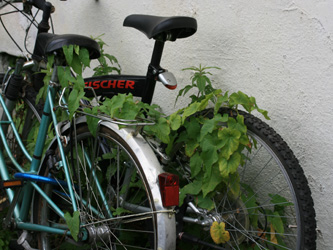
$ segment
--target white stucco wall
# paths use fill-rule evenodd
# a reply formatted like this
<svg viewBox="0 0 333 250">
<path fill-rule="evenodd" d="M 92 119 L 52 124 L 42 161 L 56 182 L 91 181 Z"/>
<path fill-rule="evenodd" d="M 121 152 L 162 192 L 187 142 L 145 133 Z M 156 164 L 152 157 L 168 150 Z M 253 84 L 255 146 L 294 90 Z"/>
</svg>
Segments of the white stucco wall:
<svg viewBox="0 0 333 250">
<path fill-rule="evenodd" d="M 97 36 L 105 32 L 104 39 L 109 45 L 107 51 L 118 58 L 124 73 L 144 74 L 150 58 L 153 41 L 148 39 L 141 33 L 133 29 L 121 27 L 123 20 L 128 14 L 185 15 L 195 17 L 198 22 L 198 32 L 190 38 L 166 44 L 164 57 L 161 65 L 174 73 L 178 77 L 180 88 L 188 82 L 188 73 L 180 71 L 182 68 L 194 65 L 218 66 L 223 69 L 214 78 L 215 85 L 225 90 L 235 91 L 240 90 L 256 97 L 259 105 L 268 110 L 272 121 L 267 122 L 286 140 L 298 158 L 309 181 L 312 190 L 318 222 L 318 249 L 330 249 L 333 245 L 332 230 L 333 199 L 330 197 L 333 192 L 333 135 L 331 126 L 333 121 L 333 39 L 333 0 L 253 0 L 222 0 L 216 1 L 182 0 L 156 1 L 149 0 L 135 1 L 125 0 L 121 1 L 109 0 L 71 0 L 64 2 L 53 0 L 56 10 L 53 19 L 57 33 L 76 33 Z M 169 113 L 174 110 L 174 97 L 176 93 L 159 86 L 154 102 L 162 106 L 165 112 Z M 22 19 L 4 19 L 10 29 L 25 26 Z M 0 26 L 0 50 L 9 50 L 8 39 Z"/>
</svg>

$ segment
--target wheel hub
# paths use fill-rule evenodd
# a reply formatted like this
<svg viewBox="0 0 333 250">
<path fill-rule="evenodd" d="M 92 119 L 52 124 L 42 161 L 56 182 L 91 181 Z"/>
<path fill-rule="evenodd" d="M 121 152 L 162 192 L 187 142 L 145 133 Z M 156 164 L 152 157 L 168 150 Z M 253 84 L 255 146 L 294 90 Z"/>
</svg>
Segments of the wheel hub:
<svg viewBox="0 0 333 250">
<path fill-rule="evenodd" d="M 110 241 L 110 235 L 114 235 L 113 234 L 110 229 L 109 226 L 105 225 L 101 225 L 103 226 L 87 226 L 86 229 L 88 232 L 88 240 L 89 242 L 104 241 Z"/>
</svg>

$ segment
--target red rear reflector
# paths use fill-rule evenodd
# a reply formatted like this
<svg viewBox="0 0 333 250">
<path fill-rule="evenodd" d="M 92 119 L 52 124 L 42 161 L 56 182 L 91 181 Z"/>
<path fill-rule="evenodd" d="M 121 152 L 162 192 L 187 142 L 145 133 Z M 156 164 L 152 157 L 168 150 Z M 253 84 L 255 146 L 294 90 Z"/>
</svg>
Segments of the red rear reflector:
<svg viewBox="0 0 333 250">
<path fill-rule="evenodd" d="M 171 90 L 173 90 L 177 88 L 177 85 L 163 85 L 166 87 Z"/>
<path fill-rule="evenodd" d="M 168 173 L 163 173 L 158 176 L 159 177 L 159 181 L 162 198 L 163 206 L 167 207 L 172 206 L 178 206 L 179 204 L 179 177 L 176 175 Z"/>
</svg>

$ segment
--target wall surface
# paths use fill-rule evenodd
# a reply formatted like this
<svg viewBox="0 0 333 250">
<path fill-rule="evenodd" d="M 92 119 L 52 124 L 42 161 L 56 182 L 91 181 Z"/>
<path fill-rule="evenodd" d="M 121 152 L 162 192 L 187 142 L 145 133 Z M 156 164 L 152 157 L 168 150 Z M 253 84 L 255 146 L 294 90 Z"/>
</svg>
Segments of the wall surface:
<svg viewBox="0 0 333 250">
<path fill-rule="evenodd" d="M 103 38 L 108 44 L 107 51 L 118 58 L 122 67 L 123 73 L 144 74 L 150 58 L 153 41 L 148 39 L 141 33 L 133 29 L 121 27 L 123 20 L 128 14 L 183 15 L 195 17 L 198 22 L 198 32 L 189 38 L 166 44 L 164 57 L 161 65 L 176 75 L 181 87 L 189 82 L 189 74 L 180 70 L 193 65 L 218 66 L 222 68 L 214 77 L 214 85 L 224 90 L 235 91 L 240 90 L 250 95 L 255 96 L 260 107 L 268 110 L 271 118 L 268 122 L 287 142 L 298 158 L 305 172 L 312 190 L 318 222 L 318 249 L 330 249 L 333 245 L 332 230 L 333 194 L 333 135 L 332 131 L 333 113 L 333 39 L 333 1 L 329 0 L 257 0 L 253 1 L 243 0 L 200 1 L 196 0 L 171 0 L 167 1 L 153 0 L 132 1 L 128 0 L 117 1 L 113 0 L 72 0 L 65 2 L 53 0 L 56 10 L 53 16 L 56 33 L 75 33 L 96 36 L 104 34 Z M 174 101 L 176 93 L 159 86 L 154 102 L 159 104 L 167 114 L 174 110 Z M 27 25 L 23 17 L 3 18 L 9 30 L 18 29 L 14 37 L 23 42 L 23 32 Z M 12 44 L 0 26 L 0 51 L 18 52 Z M 31 41 L 27 45 L 32 50 Z"/>
</svg>

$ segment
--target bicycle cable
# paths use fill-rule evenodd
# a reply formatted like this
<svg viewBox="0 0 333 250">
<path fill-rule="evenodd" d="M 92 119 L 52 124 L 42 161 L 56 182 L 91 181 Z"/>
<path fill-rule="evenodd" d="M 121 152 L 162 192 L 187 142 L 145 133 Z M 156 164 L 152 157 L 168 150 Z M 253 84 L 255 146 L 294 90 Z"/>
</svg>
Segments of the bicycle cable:
<svg viewBox="0 0 333 250">
<path fill-rule="evenodd" d="M 25 13 L 23 12 L 25 11 L 21 10 L 17 7 L 11 3 L 6 0 L 2 0 L 4 1 L 12 7 L 18 12 L 19 12 L 24 16 L 31 22 L 33 22 L 33 20 Z M 36 23 L 34 23 L 34 25 L 37 29 L 38 28 L 38 24 Z M 8 12 L 5 13 L 0 15 L 0 16 L 2 15 L 6 15 Z"/>
<path fill-rule="evenodd" d="M 36 23 L 35 24 L 36 17 L 39 11 L 39 9 L 33 17 L 31 12 L 32 19 L 26 14 L 21 10 L 11 3 L 5 0 L 4 1 L 16 10 L 8 12 L 1 14 L 0 15 L 0 21 L 5 31 L 9 37 L 15 45 L 20 51 L 25 58 L 27 58 L 23 50 L 18 44 L 8 30 L 5 25 L 2 19 L 2 16 L 19 12 L 21 14 L 31 22 L 26 30 L 26 32 L 24 42 L 24 47 L 25 49 L 28 54 L 32 55 L 32 53 L 28 50 L 27 45 L 27 41 L 28 33 L 32 25 L 34 25 L 37 29 L 38 27 Z"/>
<path fill-rule="evenodd" d="M 21 52 L 23 54 L 24 54 L 23 50 L 21 48 L 16 42 L 15 40 L 11 35 L 4 24 L 2 19 L 0 15 L 0 21 L 3 27 L 7 34 L 11 39 L 17 47 Z"/>
<path fill-rule="evenodd" d="M 38 16 L 39 11 L 38 9 L 35 15 L 34 14 L 32 21 L 31 20 L 30 24 L 26 30 L 26 32 L 24 42 L 24 46 L 26 51 L 31 55 L 33 54 L 28 50 L 27 45 L 27 38 L 31 27 L 33 23 L 33 21 L 37 20 L 36 19 L 37 14 Z M 32 17 L 32 13 L 31 11 L 31 15 Z"/>
</svg>

